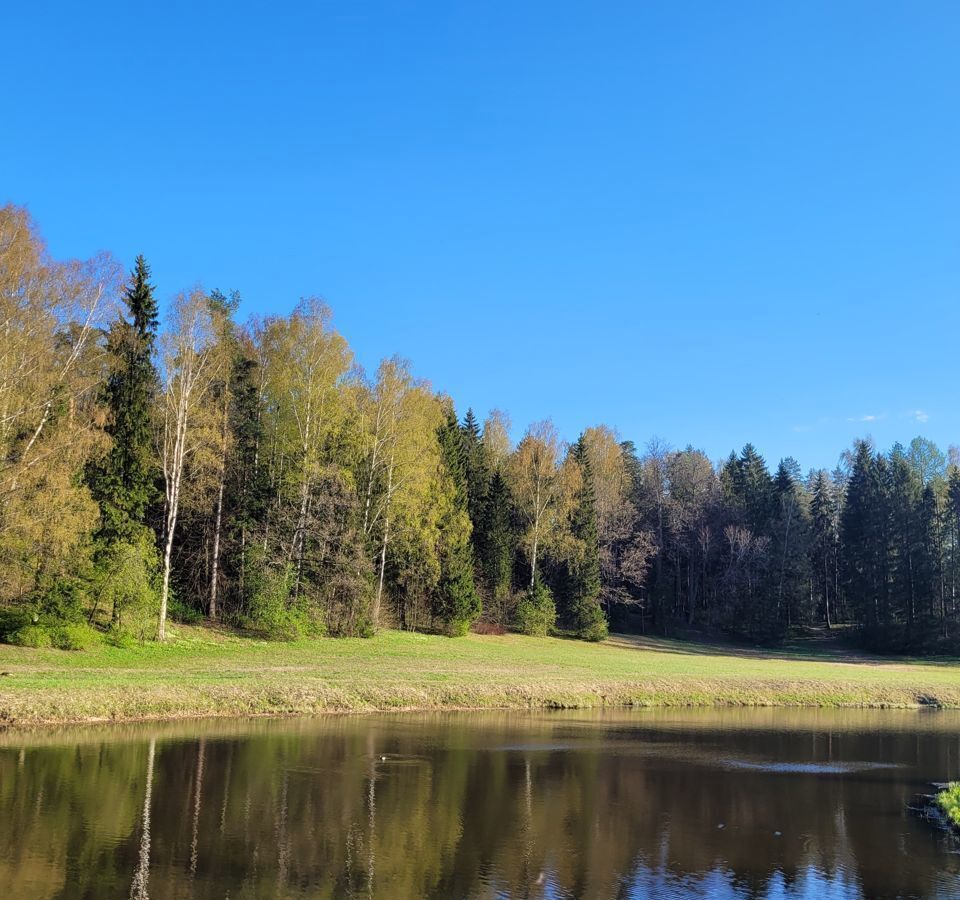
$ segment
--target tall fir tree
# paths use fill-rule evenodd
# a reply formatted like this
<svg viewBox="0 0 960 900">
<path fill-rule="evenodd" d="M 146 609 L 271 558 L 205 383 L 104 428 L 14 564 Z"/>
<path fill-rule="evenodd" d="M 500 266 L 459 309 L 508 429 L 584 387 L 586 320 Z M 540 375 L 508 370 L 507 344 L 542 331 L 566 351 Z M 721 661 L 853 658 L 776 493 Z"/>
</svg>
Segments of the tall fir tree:
<svg viewBox="0 0 960 900">
<path fill-rule="evenodd" d="M 110 370 L 104 389 L 104 399 L 108 409 L 108 419 L 105 430 L 112 440 L 110 450 L 94 469 L 91 480 L 91 487 L 101 509 L 100 538 L 108 544 L 120 540 L 131 540 L 144 524 L 149 506 L 157 497 L 157 474 L 152 447 L 153 410 L 158 389 L 158 375 L 153 361 L 158 325 L 158 309 L 145 257 L 139 254 L 123 297 L 128 315 L 119 317 L 110 328 L 107 343 L 110 359 Z"/>
<path fill-rule="evenodd" d="M 487 501 L 484 506 L 483 517 L 479 525 L 484 538 L 480 547 L 479 573 L 489 592 L 493 615 L 500 624 L 506 624 L 510 617 L 509 607 L 513 588 L 513 577 L 517 548 L 517 529 L 514 522 L 513 503 L 509 486 L 499 469 L 495 469 L 490 484 Z"/>
<path fill-rule="evenodd" d="M 844 549 L 843 580 L 846 597 L 861 621 L 870 629 L 887 624 L 889 613 L 889 580 L 890 546 L 889 511 L 890 505 L 888 468 L 884 459 L 874 455 L 869 442 L 862 440 L 856 443 L 852 469 L 847 487 L 845 503 L 841 519 L 841 538 Z"/>
<path fill-rule="evenodd" d="M 920 565 L 923 554 L 921 516 L 921 499 L 924 489 L 920 474 L 912 464 L 903 447 L 898 443 L 891 450 L 888 463 L 890 494 L 890 523 L 893 545 L 891 557 L 891 588 L 901 615 L 910 625 L 916 620 L 920 586 Z"/>
<path fill-rule="evenodd" d="M 811 506 L 811 539 L 810 550 L 812 577 L 817 589 L 823 619 L 828 629 L 835 623 L 837 614 L 836 581 L 835 575 L 838 549 L 838 536 L 836 527 L 837 509 L 835 497 L 829 477 L 825 470 L 819 470 L 813 480 Z"/>
<path fill-rule="evenodd" d="M 808 548 L 810 537 L 810 525 L 808 501 L 800 476 L 799 464 L 790 457 L 780 461 L 774 480 L 776 500 L 773 532 L 774 566 L 776 580 L 777 616 L 782 626 L 784 617 L 788 625 L 811 618 L 809 581 L 810 577 Z"/>
<path fill-rule="evenodd" d="M 601 581 L 598 531 L 596 513 L 596 500 L 592 473 L 582 434 L 571 450 L 571 455 L 579 470 L 580 482 L 571 519 L 570 530 L 575 542 L 574 550 L 565 564 L 562 595 L 559 613 L 561 625 L 568 628 L 581 638 L 594 641 L 603 640 L 607 634 L 607 622 L 600 604 Z"/>
<path fill-rule="evenodd" d="M 483 579 L 482 564 L 488 539 L 485 528 L 487 503 L 489 494 L 492 467 L 488 449 L 482 440 L 479 424 L 472 409 L 468 409 L 460 429 L 464 478 L 467 497 L 467 509 L 473 528 L 471 536 L 475 566 L 480 581 L 488 595 L 491 595 L 491 586 Z"/>
<path fill-rule="evenodd" d="M 470 540 L 471 527 L 468 511 L 468 496 L 464 457 L 463 438 L 454 412 L 450 407 L 445 421 L 438 430 L 442 464 L 450 490 L 448 507 L 445 511 L 441 531 L 443 544 L 440 556 L 441 573 L 434 603 L 434 615 L 439 618 L 448 634 L 463 635 L 482 612 L 482 605 L 475 586 L 473 552 Z"/>
</svg>

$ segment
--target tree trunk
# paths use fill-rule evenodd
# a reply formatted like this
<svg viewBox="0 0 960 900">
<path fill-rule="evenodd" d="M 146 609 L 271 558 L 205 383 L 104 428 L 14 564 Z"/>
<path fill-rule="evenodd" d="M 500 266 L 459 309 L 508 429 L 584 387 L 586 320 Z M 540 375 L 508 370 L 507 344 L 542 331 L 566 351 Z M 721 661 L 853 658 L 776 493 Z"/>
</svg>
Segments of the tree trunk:
<svg viewBox="0 0 960 900">
<path fill-rule="evenodd" d="M 217 608 L 221 533 L 225 475 L 225 468 L 221 475 L 218 491 L 212 554 L 212 567 L 210 587 L 210 599 L 208 615 L 211 621 L 216 621 L 218 612 Z"/>
</svg>

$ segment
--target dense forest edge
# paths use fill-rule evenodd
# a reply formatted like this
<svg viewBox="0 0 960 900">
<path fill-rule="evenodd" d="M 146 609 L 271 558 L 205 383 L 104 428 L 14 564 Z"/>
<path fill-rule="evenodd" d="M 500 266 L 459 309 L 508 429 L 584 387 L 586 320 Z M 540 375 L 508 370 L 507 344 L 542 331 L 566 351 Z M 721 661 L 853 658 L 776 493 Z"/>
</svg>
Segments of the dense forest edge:
<svg viewBox="0 0 960 900">
<path fill-rule="evenodd" d="M 301 299 L 291 314 L 239 322 L 239 293 L 193 288 L 172 298 L 163 326 L 148 263 L 141 255 L 129 274 L 107 253 L 87 261 L 52 259 L 28 211 L 8 204 L 0 215 L 0 641 L 38 649 L 123 650 L 167 638 L 169 622 L 230 628 L 257 638 L 293 642 L 324 637 L 368 638 L 386 629 L 461 637 L 471 631 L 498 639 L 508 632 L 603 641 L 611 631 L 652 635 L 723 635 L 773 648 L 799 633 L 840 632 L 873 651 L 948 654 L 960 650 L 956 575 L 960 564 L 960 455 L 920 437 L 882 452 L 865 438 L 843 453 L 836 469 L 803 472 L 793 459 L 782 459 L 772 473 L 752 444 L 716 464 L 692 445 L 677 451 L 652 440 L 642 450 L 607 425 L 589 427 L 568 446 L 548 419 L 530 425 L 514 446 L 507 414 L 495 410 L 481 424 L 470 409 L 462 414 L 400 357 L 387 358 L 373 374 L 361 370 L 321 299 Z"/>
</svg>

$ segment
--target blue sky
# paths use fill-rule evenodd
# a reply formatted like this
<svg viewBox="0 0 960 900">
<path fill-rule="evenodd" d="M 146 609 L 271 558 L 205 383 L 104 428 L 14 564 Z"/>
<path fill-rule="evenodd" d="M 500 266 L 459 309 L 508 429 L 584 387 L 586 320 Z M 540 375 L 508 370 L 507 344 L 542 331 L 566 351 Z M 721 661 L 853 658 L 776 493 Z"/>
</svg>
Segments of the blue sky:
<svg viewBox="0 0 960 900">
<path fill-rule="evenodd" d="M 677 447 L 691 442 L 717 458 L 751 440 L 771 463 L 790 453 L 804 466 L 831 465 L 854 437 L 870 433 L 882 447 L 920 433 L 943 445 L 960 441 L 956 341 L 960 319 L 960 7 L 955 2 L 655 3 L 360 3 L 34 3 L 5 10 L 0 131 L 0 199 L 29 205 L 56 255 L 75 256 L 109 248 L 129 265 L 137 251 L 147 254 L 162 298 L 195 283 L 242 291 L 245 313 L 287 312 L 301 295 L 323 295 L 364 366 L 398 351 L 463 409 L 505 408 L 519 433 L 530 420 L 551 416 L 568 439 L 585 426 L 605 421 L 641 445 L 654 434 Z"/>
</svg>

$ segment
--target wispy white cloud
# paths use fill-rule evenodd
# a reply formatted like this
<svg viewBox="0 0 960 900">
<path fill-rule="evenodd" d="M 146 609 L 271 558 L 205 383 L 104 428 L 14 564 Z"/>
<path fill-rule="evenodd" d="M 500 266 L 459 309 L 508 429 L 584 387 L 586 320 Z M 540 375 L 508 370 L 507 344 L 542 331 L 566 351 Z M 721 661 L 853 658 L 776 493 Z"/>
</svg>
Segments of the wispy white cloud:
<svg viewBox="0 0 960 900">
<path fill-rule="evenodd" d="M 923 410 L 918 409 L 913 411 L 912 415 L 915 421 L 919 423 L 926 423 L 929 419 L 929 414 Z"/>
<path fill-rule="evenodd" d="M 870 423 L 884 419 L 888 415 L 884 412 L 879 414 L 867 414 L 859 416 L 850 417 L 846 420 L 849 422 Z"/>
</svg>

